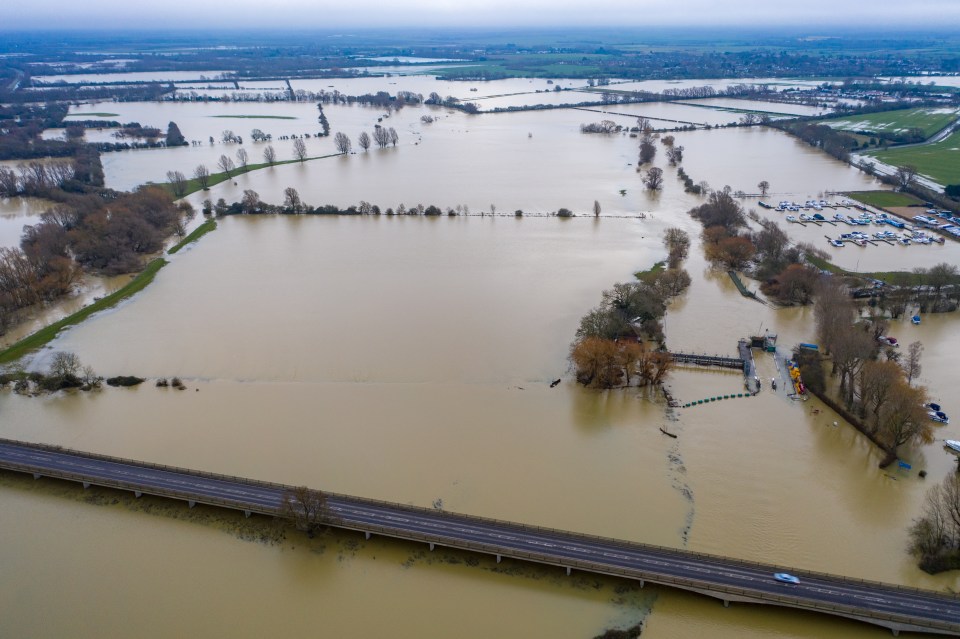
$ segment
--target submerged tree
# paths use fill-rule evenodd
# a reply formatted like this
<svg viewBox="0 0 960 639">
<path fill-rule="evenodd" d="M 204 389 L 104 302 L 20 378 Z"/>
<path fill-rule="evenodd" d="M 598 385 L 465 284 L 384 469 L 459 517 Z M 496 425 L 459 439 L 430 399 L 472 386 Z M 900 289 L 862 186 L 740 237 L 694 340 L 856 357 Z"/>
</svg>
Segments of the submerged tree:
<svg viewBox="0 0 960 639">
<path fill-rule="evenodd" d="M 327 497 L 323 492 L 311 489 L 305 486 L 291 488 L 283 493 L 281 505 L 281 516 L 293 522 L 297 529 L 306 532 L 312 537 L 317 530 L 333 521 Z"/>
<path fill-rule="evenodd" d="M 347 135 L 341 132 L 337 132 L 334 137 L 334 141 L 335 147 L 340 154 L 345 154 L 349 153 L 352 147 L 350 139 Z"/>
<path fill-rule="evenodd" d="M 643 179 L 645 185 L 648 190 L 655 191 L 660 190 L 663 185 L 663 170 L 657 167 L 653 167 L 648 169 Z"/>
<path fill-rule="evenodd" d="M 188 144 L 185 138 L 182 134 L 177 124 L 171 121 L 168 126 L 165 143 L 167 147 L 176 146 L 184 146 Z"/>
<path fill-rule="evenodd" d="M 368 133 L 364 131 L 358 137 L 358 144 L 361 149 L 366 152 L 370 148 L 371 144 L 371 139 Z"/>
<path fill-rule="evenodd" d="M 272 165 L 276 162 L 276 151 L 272 145 L 268 145 L 263 152 L 264 160 L 267 164 Z"/>
<path fill-rule="evenodd" d="M 292 187 L 287 187 L 284 192 L 285 199 L 284 202 L 284 208 L 294 213 L 300 213 L 302 210 L 302 203 L 298 191 Z"/>
<path fill-rule="evenodd" d="M 299 162 L 303 162 L 306 158 L 308 153 L 306 145 L 302 138 L 296 138 L 293 142 L 293 152 L 294 156 Z"/>
</svg>

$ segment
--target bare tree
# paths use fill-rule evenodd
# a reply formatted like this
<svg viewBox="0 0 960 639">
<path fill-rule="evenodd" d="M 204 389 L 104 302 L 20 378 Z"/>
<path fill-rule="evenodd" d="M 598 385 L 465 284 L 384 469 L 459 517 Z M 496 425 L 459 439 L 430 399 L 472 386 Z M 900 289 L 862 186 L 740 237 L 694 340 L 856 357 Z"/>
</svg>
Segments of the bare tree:
<svg viewBox="0 0 960 639">
<path fill-rule="evenodd" d="M 759 191 L 760 189 L 761 196 L 765 197 L 769 191 L 770 185 L 768 181 L 764 180 L 758 183 Z"/>
<path fill-rule="evenodd" d="M 235 167 L 233 160 L 224 154 L 220 156 L 217 167 L 220 168 L 222 172 L 226 174 L 227 178 L 229 178 L 232 176 L 232 172 Z"/>
<path fill-rule="evenodd" d="M 284 207 L 294 213 L 300 213 L 302 210 L 302 203 L 298 191 L 292 187 L 287 187 L 284 192 L 285 199 L 284 202 Z"/>
<path fill-rule="evenodd" d="M 293 152 L 294 156 L 298 161 L 302 162 L 306 159 L 307 155 L 307 148 L 305 143 L 302 138 L 296 138 L 293 142 Z"/>
<path fill-rule="evenodd" d="M 260 195 L 255 191 L 251 189 L 243 190 L 243 195 L 241 201 L 242 208 L 245 213 L 254 213 L 259 212 L 261 205 Z"/>
<path fill-rule="evenodd" d="M 385 128 L 378 125 L 374 128 L 373 138 L 380 149 L 385 148 L 389 144 L 390 138 L 389 131 Z"/>
<path fill-rule="evenodd" d="M 663 170 L 657 167 L 653 167 L 648 169 L 643 179 L 644 183 L 648 190 L 654 191 L 662 189 L 663 183 Z"/>
<path fill-rule="evenodd" d="M 49 371 L 50 376 L 62 379 L 69 377 L 75 377 L 80 372 L 82 365 L 80 359 L 76 354 L 68 352 L 56 352 L 51 359 Z"/>
<path fill-rule="evenodd" d="M 358 137 L 358 146 L 366 152 L 370 148 L 371 144 L 371 139 L 368 133 L 362 132 Z"/>
<path fill-rule="evenodd" d="M 281 515 L 293 522 L 297 529 L 306 532 L 312 537 L 317 530 L 325 525 L 333 522 L 327 496 L 320 491 L 311 489 L 305 486 L 299 487 L 291 488 L 284 492 L 281 504 Z"/>
<path fill-rule="evenodd" d="M 227 143 L 232 142 L 236 140 L 236 136 L 232 130 L 224 130 L 221 134 L 221 138 L 222 142 Z"/>
<path fill-rule="evenodd" d="M 929 443 L 933 441 L 933 433 L 930 419 L 928 418 L 926 409 L 927 395 L 924 387 L 910 387 L 901 379 L 891 390 L 888 400 L 879 413 L 879 435 L 889 444 L 894 454 L 901 445 L 912 442 Z"/>
<path fill-rule="evenodd" d="M 671 145 L 667 149 L 667 157 L 671 165 L 676 165 L 682 162 L 683 158 L 684 147 L 680 145 L 675 146 Z"/>
<path fill-rule="evenodd" d="M 680 262 L 687 257 L 690 244 L 690 238 L 688 233 L 680 228 L 673 227 L 667 229 L 664 234 L 664 245 L 668 251 L 668 263 L 670 268 L 677 268 Z"/>
<path fill-rule="evenodd" d="M 397 143 L 399 138 L 396 131 L 392 126 L 388 130 L 388 134 L 391 145 L 395 147 Z"/>
<path fill-rule="evenodd" d="M 639 164 L 645 164 L 652 161 L 656 154 L 657 150 L 650 135 L 645 135 L 640 144 L 639 159 Z"/>
<path fill-rule="evenodd" d="M 897 166 L 895 176 L 900 190 L 905 189 L 912 185 L 917 175 L 918 170 L 915 166 L 909 165 Z"/>
<path fill-rule="evenodd" d="M 909 531 L 911 543 L 909 550 L 920 558 L 920 567 L 932 573 L 949 568 L 960 546 L 960 473 L 951 473 L 946 476 L 941 484 L 933 486 L 926 494 L 921 517 L 914 522 Z"/>
<path fill-rule="evenodd" d="M 340 154 L 345 154 L 349 153 L 352 147 L 352 144 L 349 137 L 345 134 L 341 132 L 337 132 L 334 137 L 334 141 L 335 147 Z"/>
<path fill-rule="evenodd" d="M 239 148 L 236 153 L 238 165 L 242 168 L 246 168 L 248 164 L 249 157 L 247 151 L 243 148 Z"/>
<path fill-rule="evenodd" d="M 168 181 L 173 191 L 174 195 L 178 198 L 183 197 L 186 193 L 186 177 L 181 171 L 168 171 L 167 174 Z"/>
<path fill-rule="evenodd" d="M 210 172 L 208 168 L 205 165 L 201 164 L 194 169 L 194 178 L 196 179 L 203 190 L 207 190 L 209 186 Z"/>
<path fill-rule="evenodd" d="M 276 151 L 272 145 L 268 145 L 263 152 L 264 159 L 267 164 L 272 165 L 276 162 Z"/>
<path fill-rule="evenodd" d="M 920 341 L 914 341 L 908 346 L 907 355 L 903 363 L 904 371 L 908 385 L 912 384 L 912 380 L 918 377 L 922 371 L 922 367 L 920 362 L 924 348 Z"/>
<path fill-rule="evenodd" d="M 599 217 L 601 212 L 601 208 L 600 204 L 598 200 L 595 200 L 593 205 L 593 209 L 595 217 L 597 218 Z"/>
</svg>

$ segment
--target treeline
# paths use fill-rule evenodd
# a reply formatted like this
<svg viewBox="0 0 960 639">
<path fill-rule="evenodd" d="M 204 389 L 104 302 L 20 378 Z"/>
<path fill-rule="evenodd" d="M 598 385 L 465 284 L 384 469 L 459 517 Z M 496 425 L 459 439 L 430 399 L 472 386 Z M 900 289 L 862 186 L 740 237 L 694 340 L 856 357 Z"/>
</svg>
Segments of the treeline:
<svg viewBox="0 0 960 639">
<path fill-rule="evenodd" d="M 462 204 L 442 208 L 436 205 L 425 205 L 421 203 L 409 206 L 401 203 L 396 207 L 382 208 L 378 205 L 364 201 L 344 208 L 330 204 L 315 206 L 303 202 L 298 191 L 291 186 L 284 190 L 284 203 L 279 205 L 263 202 L 258 193 L 252 190 L 244 190 L 241 201 L 229 203 L 223 198 L 219 198 L 215 203 L 209 199 L 203 200 L 202 211 L 205 215 L 225 216 L 230 215 L 266 215 L 270 214 L 293 215 L 365 215 L 449 217 L 477 215 L 482 217 L 488 215 L 497 215 L 496 207 L 492 205 L 489 210 L 480 209 L 473 213 L 468 205 Z M 575 217 L 574 213 L 566 208 L 561 208 L 548 215 L 564 218 Z M 524 214 L 523 210 L 515 210 L 511 215 L 521 218 Z"/>
<path fill-rule="evenodd" d="M 109 274 L 134 272 L 142 268 L 144 257 L 161 249 L 164 239 L 173 232 L 183 233 L 182 216 L 191 212 L 188 204 L 174 205 L 172 197 L 161 187 L 143 187 L 132 193 L 70 194 L 62 191 L 50 193 L 60 201 L 42 215 L 39 224 L 25 227 L 19 248 L 0 248 L 0 330 L 4 330 L 12 323 L 15 312 L 26 307 L 52 300 L 69 292 L 83 268 Z"/>
<path fill-rule="evenodd" d="M 9 90 L 8 83 L 3 83 L 0 93 L 0 102 L 15 105 L 27 105 L 43 101 L 47 103 L 62 102 L 115 100 L 121 102 L 155 101 L 174 91 L 174 85 L 162 85 L 158 83 L 148 83 L 132 85 L 108 85 L 86 86 L 75 85 L 45 86 L 41 89 L 31 90 L 29 87 L 14 91 Z"/>
<path fill-rule="evenodd" d="M 671 369 L 672 361 L 668 353 L 662 349 L 664 337 L 661 321 L 666 311 L 668 301 L 684 292 L 691 283 L 690 275 L 680 266 L 689 249 L 689 237 L 682 229 L 672 228 L 665 232 L 664 244 L 668 251 L 667 269 L 661 263 L 649 271 L 636 274 L 637 281 L 617 284 L 603 292 L 601 304 L 589 312 L 581 319 L 570 354 L 578 382 L 585 385 L 606 388 L 630 384 L 635 377 L 640 386 L 659 384 Z M 649 340 L 658 343 L 660 348 L 650 347 Z"/>
<path fill-rule="evenodd" d="M 845 284 L 838 277 L 823 275 L 817 283 L 815 313 L 818 343 L 828 359 L 822 363 L 820 354 L 813 351 L 798 353 L 804 380 L 813 392 L 827 393 L 824 377 L 824 363 L 830 366 L 830 375 L 839 379 L 837 398 L 852 416 L 852 421 L 873 441 L 888 453 L 880 465 L 884 467 L 896 460 L 899 447 L 910 443 L 929 443 L 933 441 L 932 423 L 928 415 L 926 389 L 913 384 L 921 372 L 922 343 L 916 341 L 903 351 L 884 340 L 889 323 L 885 315 L 874 310 L 864 317 Z"/>
<path fill-rule="evenodd" d="M 791 134 L 812 146 L 819 148 L 828 154 L 844 162 L 849 162 L 851 152 L 859 147 L 859 143 L 856 138 L 846 133 L 834 129 L 826 125 L 812 122 L 792 120 L 766 121 L 767 126 L 773 127 Z"/>
<path fill-rule="evenodd" d="M 709 193 L 706 202 L 690 210 L 689 214 L 701 222 L 703 228 L 702 237 L 705 256 L 712 263 L 725 269 L 746 271 L 762 282 L 761 291 L 783 304 L 809 304 L 813 299 L 815 287 L 819 278 L 819 270 L 806 263 L 806 256 L 811 254 L 825 258 L 825 253 L 808 244 L 791 245 L 787 235 L 776 222 L 763 220 L 758 216 L 751 214 L 761 227 L 759 231 L 750 231 L 747 222 L 747 216 L 728 186 L 711 192 L 706 184 L 689 186 Z M 684 172 L 683 179 L 692 185 L 692 181 Z"/>
</svg>

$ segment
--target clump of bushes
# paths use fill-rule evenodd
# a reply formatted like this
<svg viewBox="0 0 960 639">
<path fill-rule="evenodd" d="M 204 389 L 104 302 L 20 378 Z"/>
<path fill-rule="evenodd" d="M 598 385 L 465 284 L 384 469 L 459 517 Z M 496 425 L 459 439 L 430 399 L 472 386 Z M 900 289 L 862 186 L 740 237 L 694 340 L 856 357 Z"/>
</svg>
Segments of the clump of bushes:
<svg viewBox="0 0 960 639">
<path fill-rule="evenodd" d="M 144 378 L 133 376 L 116 376 L 107 379 L 106 382 L 109 386 L 118 387 L 130 387 L 138 385 L 144 382 Z"/>
</svg>

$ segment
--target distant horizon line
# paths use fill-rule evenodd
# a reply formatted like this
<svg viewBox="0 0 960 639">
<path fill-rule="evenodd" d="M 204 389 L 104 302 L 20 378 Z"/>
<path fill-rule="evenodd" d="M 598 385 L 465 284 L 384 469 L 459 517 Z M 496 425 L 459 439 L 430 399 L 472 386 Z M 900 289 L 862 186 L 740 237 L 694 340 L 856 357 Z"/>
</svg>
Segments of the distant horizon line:
<svg viewBox="0 0 960 639">
<path fill-rule="evenodd" d="M 427 33 L 437 32 L 452 33 L 513 33 L 552 34 L 560 32 L 567 36 L 595 32 L 611 32 L 628 33 L 643 31 L 647 38 L 657 38 L 660 34 L 650 32 L 650 28 L 679 31 L 688 34 L 711 33 L 784 33 L 814 37 L 825 35 L 833 37 L 845 36 L 864 37 L 880 34 L 890 35 L 923 33 L 932 37 L 957 36 L 957 29 L 944 26 L 941 21 L 890 23 L 873 23 L 845 26 L 813 22 L 805 24 L 791 23 L 768 24 L 761 26 L 723 23 L 705 24 L 687 24 L 679 22 L 648 23 L 633 25 L 614 24 L 608 25 L 559 24 L 534 26 L 482 24 L 469 25 L 437 24 L 426 26 L 402 25 L 390 26 L 353 25 L 304 27 L 225 25 L 178 27 L 127 28 L 119 26 L 94 26 L 88 25 L 44 27 L 12 26 L 0 26 L 0 34 L 57 34 L 61 33 L 98 35 L 111 34 L 130 36 L 134 34 L 150 34 L 154 35 L 254 33 L 259 35 L 282 34 L 315 34 L 320 33 L 345 37 L 376 33 L 380 34 Z"/>
</svg>

